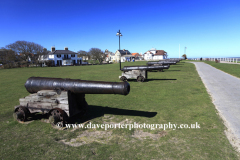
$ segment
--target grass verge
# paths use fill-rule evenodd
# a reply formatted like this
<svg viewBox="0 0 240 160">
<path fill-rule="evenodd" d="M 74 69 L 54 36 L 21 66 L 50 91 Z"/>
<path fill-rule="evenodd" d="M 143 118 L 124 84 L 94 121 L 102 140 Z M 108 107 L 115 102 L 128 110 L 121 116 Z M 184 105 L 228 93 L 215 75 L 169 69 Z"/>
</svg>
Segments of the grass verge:
<svg viewBox="0 0 240 160">
<path fill-rule="evenodd" d="M 1 111 L 0 115 L 0 148 L 0 158 L 5 159 L 238 159 L 238 153 L 233 150 L 224 133 L 225 128 L 221 121 L 201 80 L 196 71 L 194 64 L 182 62 L 176 65 L 172 65 L 169 70 L 165 70 L 165 72 L 149 72 L 148 81 L 139 83 L 134 80 L 129 81 L 131 88 L 130 94 L 126 96 L 116 95 L 86 95 L 86 100 L 89 105 L 89 113 L 82 119 L 78 119 L 77 123 L 82 123 L 83 119 L 89 121 L 93 124 L 115 123 L 130 124 L 135 122 L 139 124 L 166 124 L 173 123 L 178 125 L 183 124 L 200 124 L 200 129 L 178 128 L 175 130 L 168 128 L 166 130 L 160 129 L 151 130 L 150 128 L 140 129 L 109 129 L 107 130 L 94 128 L 90 129 L 77 129 L 59 130 L 51 127 L 49 123 L 44 123 L 40 120 L 31 121 L 31 123 L 21 124 L 13 120 L 12 115 L 14 106 L 19 104 L 18 99 L 30 95 L 23 86 L 27 79 L 32 76 L 68 78 L 77 79 L 102 81 L 119 82 L 118 76 L 122 75 L 118 64 L 85 66 L 65 67 L 33 68 L 28 68 L 8 69 L 0 70 L 1 77 L 0 86 L 0 107 Z M 147 62 L 128 62 L 121 65 L 145 65 Z M 152 113 L 158 113 L 152 117 Z"/>
<path fill-rule="evenodd" d="M 239 78 L 240 78 L 240 65 L 238 64 L 221 63 L 216 63 L 211 61 L 203 61 L 206 63 L 214 67 L 223 71 Z"/>
</svg>

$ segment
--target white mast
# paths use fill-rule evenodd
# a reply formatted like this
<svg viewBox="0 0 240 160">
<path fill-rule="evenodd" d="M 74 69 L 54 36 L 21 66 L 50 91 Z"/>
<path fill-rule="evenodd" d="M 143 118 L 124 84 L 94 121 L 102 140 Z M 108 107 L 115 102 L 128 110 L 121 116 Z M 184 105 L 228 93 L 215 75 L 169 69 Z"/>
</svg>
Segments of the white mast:
<svg viewBox="0 0 240 160">
<path fill-rule="evenodd" d="M 180 57 L 180 43 L 179 45 L 179 59 Z"/>
</svg>

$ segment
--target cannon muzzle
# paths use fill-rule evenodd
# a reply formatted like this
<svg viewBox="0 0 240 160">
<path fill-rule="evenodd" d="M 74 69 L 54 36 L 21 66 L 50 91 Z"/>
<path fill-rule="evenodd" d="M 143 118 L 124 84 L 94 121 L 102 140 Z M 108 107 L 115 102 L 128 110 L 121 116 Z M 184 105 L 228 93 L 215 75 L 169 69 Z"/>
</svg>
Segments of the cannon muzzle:
<svg viewBox="0 0 240 160">
<path fill-rule="evenodd" d="M 25 86 L 26 90 L 30 93 L 36 93 L 41 90 L 63 90 L 70 91 L 74 93 L 93 94 L 116 94 L 127 95 L 130 91 L 130 86 L 128 82 L 113 82 L 95 81 L 91 81 L 75 79 L 66 79 L 56 78 L 36 77 L 31 77 L 26 81 Z"/>
</svg>

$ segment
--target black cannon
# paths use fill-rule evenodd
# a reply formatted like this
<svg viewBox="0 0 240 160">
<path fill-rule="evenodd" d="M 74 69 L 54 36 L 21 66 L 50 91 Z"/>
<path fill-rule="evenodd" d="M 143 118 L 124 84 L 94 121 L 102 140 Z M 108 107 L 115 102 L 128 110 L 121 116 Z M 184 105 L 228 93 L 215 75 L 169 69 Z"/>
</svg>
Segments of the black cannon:
<svg viewBox="0 0 240 160">
<path fill-rule="evenodd" d="M 165 59 L 167 60 L 180 62 L 180 61 L 184 59 L 180 58 L 171 58 L 169 59 Z"/>
<path fill-rule="evenodd" d="M 26 81 L 25 86 L 26 90 L 31 94 L 24 98 L 19 99 L 21 105 L 15 106 L 14 117 L 16 119 L 19 121 L 25 121 L 33 112 L 37 112 L 48 113 L 49 118 L 49 122 L 53 125 L 59 124 L 63 126 L 67 120 L 69 118 L 77 114 L 82 115 L 86 113 L 88 105 L 85 99 L 85 94 L 116 94 L 127 95 L 130 91 L 130 86 L 128 82 L 110 82 L 94 81 L 90 81 L 75 79 L 48 78 L 42 77 L 31 77 Z"/>
<path fill-rule="evenodd" d="M 61 90 L 70 91 L 74 93 L 91 94 L 119 94 L 126 95 L 128 94 L 130 90 L 130 86 L 128 83 L 110 82 L 94 81 L 90 81 L 75 79 L 67 79 L 55 78 L 35 77 L 31 77 L 26 81 L 25 86 L 26 90 L 30 93 L 36 93 L 41 90 Z"/>
<path fill-rule="evenodd" d="M 170 67 L 168 66 L 125 66 L 120 70 L 124 71 L 139 70 L 147 70 L 145 71 L 158 70 L 167 69 Z"/>
<path fill-rule="evenodd" d="M 181 61 L 179 60 L 169 59 L 165 59 L 163 60 L 159 60 L 159 62 L 176 62 L 177 63 Z"/>
<path fill-rule="evenodd" d="M 170 60 L 179 60 L 180 61 L 184 59 L 180 58 L 170 58 Z"/>
<path fill-rule="evenodd" d="M 163 66 L 166 65 L 175 65 L 176 63 L 177 62 L 166 61 L 162 61 L 158 62 L 154 61 L 155 62 L 147 62 L 148 67 L 149 66 L 156 65 L 154 66 L 159 65 Z"/>
<path fill-rule="evenodd" d="M 121 81 L 126 81 L 128 79 L 132 79 L 130 78 L 137 79 L 138 82 L 142 82 L 146 79 L 148 78 L 148 74 L 147 76 L 148 71 L 156 70 L 161 71 L 163 71 L 163 69 L 167 69 L 169 68 L 169 64 L 168 66 L 124 66 L 121 70 L 121 62 L 120 65 L 120 70 L 123 71 L 122 75 L 120 76 L 119 77 Z"/>
</svg>

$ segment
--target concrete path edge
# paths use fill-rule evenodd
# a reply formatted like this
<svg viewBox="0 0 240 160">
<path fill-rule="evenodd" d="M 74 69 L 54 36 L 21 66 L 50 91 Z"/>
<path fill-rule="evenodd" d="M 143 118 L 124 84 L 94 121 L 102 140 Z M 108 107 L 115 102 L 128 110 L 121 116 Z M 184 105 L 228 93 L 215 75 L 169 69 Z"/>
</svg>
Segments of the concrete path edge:
<svg viewBox="0 0 240 160">
<path fill-rule="evenodd" d="M 213 105 L 214 103 L 215 109 L 216 109 L 218 114 L 223 121 L 223 122 L 227 129 L 225 130 L 224 131 L 224 132 L 230 143 L 237 152 L 240 152 L 240 140 L 234 132 L 232 128 L 229 126 L 231 126 L 224 116 L 223 115 L 220 110 L 219 111 L 216 103 L 215 103 L 213 98 L 212 95 L 212 94 L 208 88 L 204 79 L 202 78 L 200 73 L 199 72 L 195 63 L 198 63 L 196 62 L 187 62 L 189 63 L 193 63 L 195 66 L 196 71 L 197 69 L 198 74 L 202 81 L 207 91 L 211 98 Z M 208 65 L 212 67 L 211 65 L 207 64 Z M 216 69 L 218 70 L 220 69 L 218 69 L 214 67 Z M 231 76 L 233 75 L 228 74 Z M 202 63 L 204 63 L 203 61 Z M 225 71 L 224 73 L 226 73 Z M 236 78 L 238 78 L 237 76 Z"/>
</svg>

